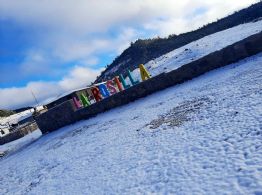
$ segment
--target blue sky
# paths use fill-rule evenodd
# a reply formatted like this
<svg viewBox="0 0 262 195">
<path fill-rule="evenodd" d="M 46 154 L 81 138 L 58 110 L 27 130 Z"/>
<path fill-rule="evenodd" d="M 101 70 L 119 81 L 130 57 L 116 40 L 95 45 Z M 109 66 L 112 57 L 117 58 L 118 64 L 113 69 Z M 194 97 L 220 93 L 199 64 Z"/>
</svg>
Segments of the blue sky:
<svg viewBox="0 0 262 195">
<path fill-rule="evenodd" d="M 0 0 L 0 108 L 16 108 L 35 104 L 30 91 L 35 93 L 39 101 L 44 101 L 70 90 L 90 84 L 107 64 L 111 63 L 113 59 L 129 46 L 131 41 L 135 41 L 139 38 L 149 38 L 157 36 L 164 37 L 170 34 L 177 34 L 198 28 L 203 25 L 258 1 L 255 0 L 245 0 L 241 1 L 235 0 L 227 1 L 215 0 L 211 1 L 199 0 L 124 0 L 81 0 L 77 1 L 71 0 L 47 0 L 43 1 L 29 0 Z"/>
</svg>

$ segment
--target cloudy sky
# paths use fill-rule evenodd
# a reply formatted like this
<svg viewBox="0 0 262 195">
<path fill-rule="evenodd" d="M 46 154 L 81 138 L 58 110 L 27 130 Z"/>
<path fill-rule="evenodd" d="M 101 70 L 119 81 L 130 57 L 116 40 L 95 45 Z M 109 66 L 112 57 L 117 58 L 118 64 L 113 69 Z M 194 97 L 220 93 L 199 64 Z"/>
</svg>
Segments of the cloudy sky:
<svg viewBox="0 0 262 195">
<path fill-rule="evenodd" d="M 0 108 L 16 108 L 34 104 L 31 92 L 32 90 L 40 102 L 61 94 L 69 90 L 90 84 L 107 64 L 111 63 L 113 59 L 138 38 L 149 38 L 157 36 L 164 37 L 170 34 L 177 34 L 198 28 L 204 24 L 225 16 L 258 1 L 258 0 L 186 0 L 0 0 Z"/>
</svg>

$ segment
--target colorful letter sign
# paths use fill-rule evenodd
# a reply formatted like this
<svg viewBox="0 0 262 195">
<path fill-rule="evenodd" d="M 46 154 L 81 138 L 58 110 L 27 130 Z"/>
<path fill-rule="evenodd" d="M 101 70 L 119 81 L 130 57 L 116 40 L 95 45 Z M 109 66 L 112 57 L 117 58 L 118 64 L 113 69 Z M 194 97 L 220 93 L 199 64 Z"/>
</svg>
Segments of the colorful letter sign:
<svg viewBox="0 0 262 195">
<path fill-rule="evenodd" d="M 122 74 L 119 75 L 121 76 L 119 76 L 122 84 L 124 87 L 126 89 L 130 87 L 131 86 L 127 84 Z"/>
<path fill-rule="evenodd" d="M 76 108 L 78 109 L 82 107 L 80 101 L 75 97 L 73 97 L 73 101 L 75 105 Z"/>
<path fill-rule="evenodd" d="M 134 85 L 135 85 L 139 83 L 139 81 L 137 80 L 135 81 L 129 69 L 128 72 L 128 76 L 133 86 Z"/>
<path fill-rule="evenodd" d="M 114 79 L 115 83 L 116 83 L 119 90 L 119 91 L 123 91 L 123 88 L 119 80 L 118 76 L 117 75 Z"/>
<path fill-rule="evenodd" d="M 93 87 L 91 90 L 95 99 L 97 102 L 101 100 L 102 100 L 102 95 L 100 93 L 99 89 L 97 87 Z"/>
<path fill-rule="evenodd" d="M 91 104 L 87 97 L 82 93 L 80 96 L 80 98 L 84 107 L 86 107 L 90 105 Z"/>
<path fill-rule="evenodd" d="M 105 98 L 110 96 L 110 94 L 105 84 L 100 84 L 99 86 L 99 90 L 103 97 Z"/>
<path fill-rule="evenodd" d="M 146 69 L 143 64 L 140 64 L 139 67 L 140 71 L 141 79 L 144 81 L 152 77 L 150 75 L 149 73 Z"/>
<path fill-rule="evenodd" d="M 112 80 L 108 80 L 106 84 L 107 87 L 112 95 L 116 93 L 117 93 L 117 91 L 114 85 L 114 82 Z"/>
<path fill-rule="evenodd" d="M 97 102 L 101 101 L 101 100 L 110 96 L 118 92 L 118 91 L 122 91 L 130 87 L 131 86 L 127 84 L 125 79 L 121 73 L 119 76 L 115 76 L 113 80 L 108 80 L 106 83 L 102 83 L 97 86 L 93 86 L 91 87 L 91 91 L 96 101 Z M 91 105 L 91 103 L 88 97 L 83 93 L 81 93 L 79 98 L 81 99 L 79 101 L 78 97 L 73 97 L 73 101 L 76 108 L 79 109 L 83 107 L 83 106 L 86 107 Z M 150 78 L 151 77 L 149 73 L 146 69 L 143 64 L 140 64 L 139 67 L 142 81 L 144 81 Z M 128 70 L 127 75 L 132 85 L 132 86 L 137 84 L 140 82 L 137 80 L 135 80 L 130 70 Z"/>
</svg>

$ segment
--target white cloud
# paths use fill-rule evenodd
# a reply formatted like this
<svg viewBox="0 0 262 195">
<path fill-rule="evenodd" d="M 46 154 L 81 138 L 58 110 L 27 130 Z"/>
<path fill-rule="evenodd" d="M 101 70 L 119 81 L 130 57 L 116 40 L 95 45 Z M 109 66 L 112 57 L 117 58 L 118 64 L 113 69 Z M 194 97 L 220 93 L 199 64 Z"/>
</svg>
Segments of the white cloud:
<svg viewBox="0 0 262 195">
<path fill-rule="evenodd" d="M 102 70 L 95 70 L 88 68 L 77 66 L 70 72 L 70 74 L 64 78 L 58 83 L 61 88 L 65 91 L 68 91 L 77 88 L 86 86 L 96 79 L 96 75 L 97 77 L 101 71 Z"/>
<path fill-rule="evenodd" d="M 184 16 L 203 6 L 207 7 L 209 10 L 208 17 L 203 23 L 208 20 L 212 20 L 223 16 L 233 11 L 244 7 L 250 4 L 259 1 L 257 0 L 232 0 L 228 1 L 214 0 L 210 1 L 202 0 L 128 0 L 78 0 L 77 2 L 74 0 L 47 0 L 42 1 L 28 0 L 0 0 L 0 17 L 11 18 L 22 23 L 31 24 L 59 31 L 72 33 L 77 36 L 84 37 L 88 34 L 93 33 L 104 33 L 113 28 L 117 29 L 120 26 L 140 26 L 142 27 L 159 18 L 166 18 L 162 21 L 164 25 L 168 21 L 175 25 L 182 19 L 184 20 L 186 26 L 192 22 L 184 18 Z M 187 28 L 180 29 L 178 25 L 173 33 L 180 32 Z M 159 32 L 164 31 L 159 24 Z"/>
<path fill-rule="evenodd" d="M 215 0 L 210 1 L 202 0 L 186 0 L 178 6 L 173 6 L 177 8 L 172 11 L 172 9 L 168 9 L 162 17 L 151 20 L 147 23 L 144 24 L 145 29 L 156 31 L 160 36 L 167 36 L 171 34 L 178 34 L 190 31 L 198 28 L 210 22 L 216 21 L 216 20 L 232 13 L 253 3 L 259 2 L 256 0 L 242 0 L 244 1 L 234 0 L 227 1 Z M 199 8 L 203 8 L 203 12 L 192 14 Z"/>
<path fill-rule="evenodd" d="M 33 96 L 32 95 L 32 91 L 39 102 L 46 102 L 46 100 L 51 98 L 56 97 L 68 91 L 89 85 L 99 74 L 100 70 L 91 69 L 86 67 L 75 66 L 68 75 L 64 77 L 61 81 L 55 82 L 41 82 L 43 81 L 36 82 L 32 82 L 28 83 L 25 87 L 16 87 L 10 88 L 0 89 L 0 108 L 5 109 L 12 109 L 30 105 L 31 106 L 36 104 Z"/>
<path fill-rule="evenodd" d="M 82 61 L 80 59 L 80 64 L 85 64 L 89 66 L 94 66 L 98 64 L 99 62 L 99 58 L 94 56 L 91 57 L 87 59 Z"/>
<path fill-rule="evenodd" d="M 48 64 L 50 63 L 48 57 L 43 51 L 39 51 L 31 49 L 30 51 L 27 51 L 25 58 L 23 62 L 20 66 L 20 73 L 23 75 L 28 75 L 38 73 L 46 74 L 49 70 Z"/>
<path fill-rule="evenodd" d="M 138 39 L 139 37 L 139 32 L 133 28 L 127 27 L 123 29 L 123 30 L 117 38 L 116 40 L 112 40 L 111 44 L 112 46 L 115 42 L 116 47 L 112 49 L 115 50 L 116 50 L 117 54 L 121 54 L 123 51 L 124 50 L 130 46 L 131 41 L 134 41 Z"/>
<path fill-rule="evenodd" d="M 37 40 L 35 45 L 41 50 L 50 50 L 48 58 L 52 56 L 61 60 L 65 63 L 74 60 L 80 60 L 85 61 L 91 58 L 96 57 L 97 53 L 101 53 L 114 52 L 118 54 L 129 45 L 128 43 L 141 35 L 144 30 L 151 30 L 154 35 L 166 36 L 170 34 L 180 33 L 194 29 L 208 22 L 213 21 L 230 13 L 234 10 L 242 8 L 259 0 L 232 0 L 228 1 L 214 0 L 210 1 L 202 0 L 127 0 L 63 0 L 46 0 L 42 1 L 30 0 L 0 0 L 0 18 L 6 18 L 14 20 L 29 27 L 32 26 L 42 32 L 41 40 Z M 200 13 L 195 17 L 186 17 L 202 7 L 207 8 L 206 12 Z M 106 35 L 112 31 L 118 34 L 113 36 Z"/>
<path fill-rule="evenodd" d="M 136 29 L 129 27 L 125 27 L 119 30 L 117 36 L 113 37 L 101 37 L 86 39 L 82 37 L 78 37 L 69 35 L 64 35 L 57 38 L 52 38 L 52 42 L 55 46 L 49 50 L 51 51 L 52 58 L 61 60 L 62 62 L 75 61 L 87 63 L 83 65 L 93 65 L 98 63 L 98 55 L 107 53 L 108 55 L 112 53 L 115 54 L 119 54 L 130 45 L 130 42 L 135 40 L 139 38 L 142 33 L 138 32 Z"/>
<path fill-rule="evenodd" d="M 24 106 L 32 105 L 36 104 L 33 96 L 32 95 L 31 91 L 34 91 L 33 92 L 39 101 L 40 101 L 51 96 L 52 96 L 56 95 L 57 91 L 62 89 L 57 89 L 56 84 L 51 82 L 30 82 L 32 83 L 28 83 L 26 87 L 22 87 L 20 88 L 16 87 L 3 89 L 0 89 L 0 107 L 4 109 L 16 108 Z"/>
</svg>

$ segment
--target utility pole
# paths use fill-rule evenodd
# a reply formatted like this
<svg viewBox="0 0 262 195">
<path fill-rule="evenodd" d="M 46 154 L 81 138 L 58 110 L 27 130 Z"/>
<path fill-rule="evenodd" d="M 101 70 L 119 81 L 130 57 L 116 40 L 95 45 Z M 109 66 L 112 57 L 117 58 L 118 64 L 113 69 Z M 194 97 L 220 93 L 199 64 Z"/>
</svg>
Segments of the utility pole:
<svg viewBox="0 0 262 195">
<path fill-rule="evenodd" d="M 35 95 L 32 90 L 33 89 L 30 89 L 32 96 L 33 96 L 37 106 L 39 106 L 39 104 Z"/>
</svg>

